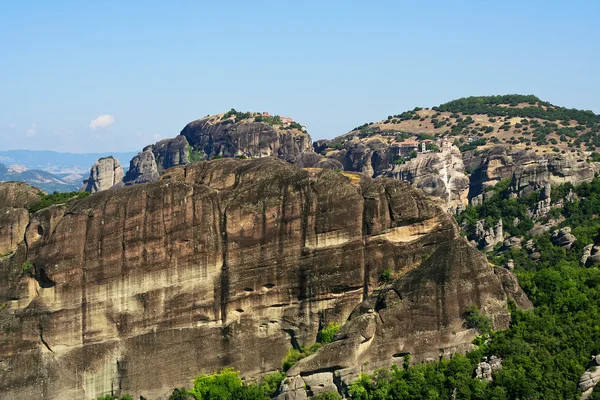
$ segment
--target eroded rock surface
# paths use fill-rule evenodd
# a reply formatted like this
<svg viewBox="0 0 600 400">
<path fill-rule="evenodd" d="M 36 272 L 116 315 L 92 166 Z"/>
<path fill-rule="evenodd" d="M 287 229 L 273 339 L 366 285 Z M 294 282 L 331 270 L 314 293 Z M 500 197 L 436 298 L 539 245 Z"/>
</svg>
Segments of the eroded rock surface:
<svg viewBox="0 0 600 400">
<path fill-rule="evenodd" d="M 101 158 L 91 167 L 89 176 L 83 183 L 83 187 L 79 190 L 90 193 L 94 193 L 110 189 L 114 186 L 120 184 L 123 180 L 124 176 L 124 172 L 119 160 L 114 158 L 110 157 Z"/>
<path fill-rule="evenodd" d="M 274 158 L 255 160 L 224 159 L 171 168 L 158 181 L 106 191 L 34 214 L 16 251 L 0 261 L 0 339 L 0 391 L 11 399 L 91 399 L 113 392 L 155 398 L 168 395 L 174 387 L 187 386 L 194 375 L 233 365 L 249 379 L 278 368 L 289 347 L 314 343 L 320 328 L 332 322 L 344 323 L 336 341 L 294 368 L 304 383 L 330 388 L 330 373 L 334 382 L 348 382 L 368 360 L 371 367 L 391 365 L 408 352 L 417 360 L 427 360 L 469 349 L 475 332 L 463 327 L 462 314 L 474 303 L 493 319 L 496 329 L 508 326 L 507 299 L 526 299 L 507 270 L 490 266 L 484 257 L 464 241 L 453 218 L 406 183 L 329 170 L 301 170 Z M 379 276 L 390 267 L 398 279 L 380 288 Z"/>
</svg>

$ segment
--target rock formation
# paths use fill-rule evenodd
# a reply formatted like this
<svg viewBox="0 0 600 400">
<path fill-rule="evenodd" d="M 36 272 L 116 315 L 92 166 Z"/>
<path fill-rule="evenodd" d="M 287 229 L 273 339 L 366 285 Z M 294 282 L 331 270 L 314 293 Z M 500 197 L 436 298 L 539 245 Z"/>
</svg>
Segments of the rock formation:
<svg viewBox="0 0 600 400">
<path fill-rule="evenodd" d="M 24 241 L 25 231 L 29 223 L 29 213 L 27 208 L 39 201 L 43 192 L 24 183 L 18 182 L 0 182 L 0 259 L 13 254 Z"/>
<path fill-rule="evenodd" d="M 493 249 L 496 244 L 505 242 L 504 241 L 502 220 L 500 219 L 494 227 L 488 226 L 484 220 L 477 221 L 474 234 L 474 240 L 477 246 L 485 251 L 489 251 Z"/>
<path fill-rule="evenodd" d="M 492 373 L 502 368 L 502 359 L 495 356 L 491 356 L 488 363 L 487 357 L 484 357 L 483 362 L 479 363 L 476 369 L 475 374 L 476 378 L 489 381 L 492 381 Z"/>
<path fill-rule="evenodd" d="M 95 193 L 109 189 L 116 185 L 120 184 L 123 180 L 124 176 L 124 172 L 119 160 L 111 157 L 101 158 L 91 167 L 89 177 L 83 182 L 84 184 L 80 191 L 84 191 L 90 193 Z"/>
<path fill-rule="evenodd" d="M 285 129 L 280 126 L 273 126 L 263 122 L 254 122 L 253 118 L 241 121 L 233 119 L 222 119 L 222 115 L 210 116 L 188 123 L 181 133 L 193 148 L 203 153 L 205 159 L 210 159 L 215 156 L 228 157 L 241 157 L 256 158 L 274 156 L 282 159 L 288 162 L 293 163 L 299 155 L 305 151 L 312 151 L 311 137 L 304 131 L 296 129 Z"/>
<path fill-rule="evenodd" d="M 563 247 L 567 249 L 570 249 L 575 241 L 577 240 L 575 236 L 571 233 L 571 227 L 565 227 L 560 229 L 553 232 L 550 239 L 555 245 Z"/>
<path fill-rule="evenodd" d="M 591 266 L 597 263 L 600 263 L 600 246 L 592 244 L 588 244 L 583 249 L 583 254 L 580 261 L 583 266 Z"/>
<path fill-rule="evenodd" d="M 580 152 L 562 154 L 558 153 L 544 154 L 539 154 L 508 145 L 496 145 L 477 151 L 467 151 L 462 154 L 465 167 L 472 172 L 470 176 L 470 183 L 469 200 L 484 192 L 486 187 L 492 186 L 502 179 L 512 178 L 511 191 L 518 196 L 526 196 L 534 191 L 543 189 L 547 184 L 554 185 L 569 182 L 574 185 L 591 180 L 598 169 L 597 164 L 586 162 L 586 155 Z"/>
<path fill-rule="evenodd" d="M 123 180 L 124 184 L 128 186 L 156 181 L 160 177 L 155 157 L 152 146 L 147 146 L 142 152 L 137 155 L 131 160 L 129 169 Z"/>
<path fill-rule="evenodd" d="M 475 332 L 463 327 L 462 314 L 475 303 L 499 329 L 508 326 L 507 301 L 512 298 L 524 307 L 531 306 L 508 270 L 492 266 L 460 236 L 454 219 L 405 183 L 328 170 L 301 170 L 274 158 L 251 160 L 228 159 L 194 163 L 169 169 L 159 181 L 111 190 L 32 214 L 22 238 L 10 245 L 17 250 L 0 260 L 0 341 L 0 391 L 10 399 L 91 399 L 110 393 L 131 393 L 135 397 L 160 398 L 176 387 L 187 385 L 194 375 L 233 365 L 249 379 L 278 368 L 289 347 L 314 343 L 320 328 L 332 322 L 345 323 L 335 341 L 294 369 L 307 382 L 324 380 L 317 374 L 346 368 L 345 380 L 371 360 L 370 367 L 387 366 L 409 352 L 419 361 L 468 350 Z M 379 276 L 390 268 L 398 279 L 380 288 Z M 3 196 L 17 199 L 19 193 Z"/>
<path fill-rule="evenodd" d="M 166 170 L 172 167 L 189 163 L 189 144 L 185 136 L 180 135 L 174 138 L 162 140 L 151 146 L 151 149 L 155 157 L 158 173 L 161 174 Z"/>
<path fill-rule="evenodd" d="M 551 196 L 551 187 L 550 183 L 546 183 L 543 189 L 540 193 L 540 201 L 536 204 L 534 208 L 527 211 L 527 215 L 531 220 L 536 220 L 541 218 L 551 211 L 552 207 Z"/>
<path fill-rule="evenodd" d="M 600 382 L 600 355 L 595 355 L 597 356 L 592 356 L 591 367 L 584 373 L 580 379 L 579 383 L 579 387 L 582 392 L 581 400 L 585 400 L 589 398 L 598 382 Z"/>
<path fill-rule="evenodd" d="M 348 137 L 342 142 L 337 138 L 337 149 L 326 153 L 326 157 L 338 161 L 346 171 L 359 172 L 369 177 L 386 176 L 410 182 L 416 187 L 424 191 L 427 195 L 439 197 L 444 201 L 451 212 L 461 211 L 468 204 L 467 197 L 469 189 L 469 179 L 466 175 L 461 154 L 457 147 L 443 140 L 440 152 L 424 153 L 404 164 L 398 165 L 394 162 L 400 157 L 406 156 L 401 142 L 396 142 L 391 137 L 386 140 L 375 138 L 358 139 L 354 137 Z M 328 141 L 319 141 L 314 144 L 315 151 L 322 152 L 332 143 Z"/>
<path fill-rule="evenodd" d="M 454 213 L 461 212 L 468 203 L 469 179 L 465 174 L 465 170 L 461 154 L 457 147 L 445 142 L 440 152 L 423 154 L 403 165 L 395 166 L 387 176 L 391 176 L 401 180 L 407 180 L 427 195 L 440 197 L 447 204 L 449 212 Z"/>
</svg>

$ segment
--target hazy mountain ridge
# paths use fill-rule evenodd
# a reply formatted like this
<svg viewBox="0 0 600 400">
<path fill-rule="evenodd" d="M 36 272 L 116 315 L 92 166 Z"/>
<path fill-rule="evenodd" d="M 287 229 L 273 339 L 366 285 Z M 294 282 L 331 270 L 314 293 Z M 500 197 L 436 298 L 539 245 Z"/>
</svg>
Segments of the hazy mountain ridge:
<svg viewBox="0 0 600 400">
<path fill-rule="evenodd" d="M 43 190 L 48 193 L 51 193 L 55 191 L 64 192 L 76 191 L 79 187 L 79 183 L 66 181 L 58 176 L 42 170 L 24 170 L 20 168 L 16 170 L 14 170 L 0 163 L 0 181 L 13 181 L 24 182 Z"/>
<path fill-rule="evenodd" d="M 100 158 L 112 155 L 116 158 L 124 160 L 129 160 L 138 153 L 136 152 L 112 152 L 90 153 L 80 154 L 64 152 L 29 150 L 10 150 L 6 151 L 0 151 L 0 162 L 6 165 L 19 164 L 26 166 L 30 170 L 32 169 L 44 171 L 58 175 L 64 174 L 65 175 L 74 174 L 87 175 L 92 164 Z"/>
</svg>

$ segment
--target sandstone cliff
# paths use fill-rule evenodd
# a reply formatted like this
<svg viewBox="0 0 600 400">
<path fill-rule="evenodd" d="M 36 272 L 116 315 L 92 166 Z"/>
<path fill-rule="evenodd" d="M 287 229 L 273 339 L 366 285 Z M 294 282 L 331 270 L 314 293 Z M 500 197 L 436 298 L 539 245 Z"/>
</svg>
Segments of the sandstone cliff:
<svg viewBox="0 0 600 400">
<path fill-rule="evenodd" d="M 112 187 L 121 183 L 124 177 L 124 172 L 119 160 L 114 158 L 112 157 L 100 158 L 91 168 L 89 177 L 83 182 L 84 184 L 80 191 L 84 191 L 90 193 L 94 193 L 112 188 Z"/>
<path fill-rule="evenodd" d="M 0 260 L 0 327 L 0 391 L 13 399 L 91 399 L 104 394 L 126 392 L 155 399 L 188 382 L 195 374 L 233 365 L 250 378 L 278 368 L 289 347 L 314 343 L 320 328 L 331 322 L 346 322 L 348 356 L 334 368 L 356 367 L 353 361 L 370 360 L 386 363 L 409 351 L 418 359 L 467 350 L 475 332 L 462 327 L 461 316 L 469 305 L 476 304 L 502 329 L 508 322 L 507 299 L 520 289 L 511 285 L 460 237 L 454 219 L 405 183 L 327 170 L 302 170 L 276 159 L 268 158 L 253 161 L 232 159 L 195 163 L 169 169 L 159 181 L 97 193 L 91 197 L 43 210 L 31 216 L 22 238 L 12 241 L 13 252 Z M 390 287 L 380 287 L 379 276 L 390 267 L 397 279 Z M 313 373 L 315 368 L 302 365 L 297 368 Z M 361 336 L 364 323 L 368 332 Z"/>
</svg>

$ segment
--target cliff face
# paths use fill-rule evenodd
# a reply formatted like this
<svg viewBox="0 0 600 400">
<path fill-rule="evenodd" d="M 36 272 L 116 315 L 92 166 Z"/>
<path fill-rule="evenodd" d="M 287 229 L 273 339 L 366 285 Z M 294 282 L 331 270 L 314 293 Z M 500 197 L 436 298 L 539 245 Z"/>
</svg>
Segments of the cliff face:
<svg viewBox="0 0 600 400">
<path fill-rule="evenodd" d="M 280 158 L 292 164 L 302 152 L 312 149 L 311 138 L 307 133 L 296 129 L 286 129 L 275 127 L 263 122 L 252 122 L 246 121 L 236 122 L 230 119 L 221 120 L 220 115 L 197 120 L 190 123 L 180 132 L 194 148 L 201 151 L 205 158 L 209 159 L 215 156 L 230 157 L 244 157 L 253 158 L 273 156 Z"/>
<path fill-rule="evenodd" d="M 277 369 L 290 346 L 314 343 L 319 329 L 332 322 L 347 322 L 346 332 L 359 332 L 358 321 L 367 320 L 370 344 L 367 352 L 355 333 L 348 333 L 348 357 L 326 368 L 355 367 L 364 360 L 386 363 L 406 351 L 423 360 L 444 348 L 444 354 L 467 350 L 475 332 L 463 328 L 461 316 L 469 305 L 476 304 L 491 317 L 498 329 L 508 324 L 507 298 L 520 288 L 508 287 L 483 257 L 467 246 L 452 218 L 406 183 L 326 170 L 301 170 L 274 158 L 249 161 L 229 159 L 195 163 L 169 169 L 159 181 L 98 193 L 88 198 L 43 210 L 31 216 L 23 237 L 10 246 L 17 249 L 0 260 L 0 341 L 0 391 L 12 399 L 91 399 L 114 391 L 155 398 L 189 382 L 195 374 L 233 365 L 249 378 Z M 390 267 L 398 279 L 389 287 L 380 288 L 379 276 Z M 316 368 L 299 366 L 297 371 L 315 372 Z"/>
<path fill-rule="evenodd" d="M 184 136 L 180 135 L 172 139 L 166 139 L 158 142 L 151 146 L 151 149 L 156 159 L 158 173 L 162 174 L 165 170 L 178 165 L 184 165 L 189 163 L 189 144 L 187 140 Z"/>
<path fill-rule="evenodd" d="M 495 146 L 477 152 L 471 151 L 463 153 L 464 165 L 471 171 L 470 180 L 469 200 L 481 195 L 487 186 L 492 186 L 502 179 L 513 178 L 511 191 L 519 196 L 526 196 L 534 191 L 543 189 L 548 183 L 553 186 L 568 182 L 576 185 L 583 182 L 590 181 L 598 170 L 598 163 L 587 163 L 585 154 L 579 153 L 570 153 L 562 154 L 558 153 L 540 154 L 510 146 Z"/>
<path fill-rule="evenodd" d="M 340 164 L 344 170 L 358 172 L 371 177 L 385 176 L 409 182 L 422 191 L 427 195 L 441 198 L 449 211 L 454 212 L 462 210 L 468 203 L 469 179 L 466 175 L 461 153 L 458 148 L 447 142 L 442 147 L 440 152 L 419 153 L 417 157 L 401 165 L 395 165 L 394 159 L 407 156 L 401 145 L 390 138 L 383 140 L 378 138 L 372 139 L 358 139 L 354 138 L 347 141 L 341 149 L 325 153 L 326 157 Z M 315 151 L 322 152 L 331 144 L 326 141 L 319 141 L 314 144 Z"/>
<path fill-rule="evenodd" d="M 91 168 L 89 177 L 82 183 L 84 184 L 80 191 L 84 191 L 90 193 L 94 193 L 108 189 L 122 182 L 124 177 L 124 172 L 118 160 L 112 157 L 100 158 Z"/>
<path fill-rule="evenodd" d="M 447 145 L 443 147 L 440 152 L 422 154 L 403 165 L 396 166 L 386 174 L 401 180 L 405 180 L 422 190 L 427 195 L 440 197 L 452 213 L 461 212 L 468 203 L 469 179 L 466 175 L 461 153 L 456 146 Z"/>
</svg>

